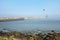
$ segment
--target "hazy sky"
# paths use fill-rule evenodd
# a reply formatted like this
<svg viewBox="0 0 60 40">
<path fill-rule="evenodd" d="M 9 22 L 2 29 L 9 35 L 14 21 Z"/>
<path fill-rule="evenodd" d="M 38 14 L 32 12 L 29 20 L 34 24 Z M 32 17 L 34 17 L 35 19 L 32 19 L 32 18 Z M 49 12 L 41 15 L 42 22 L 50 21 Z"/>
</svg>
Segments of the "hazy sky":
<svg viewBox="0 0 60 40">
<path fill-rule="evenodd" d="M 48 15 L 48 18 L 53 19 L 60 19 L 60 0 L 0 0 L 0 17 L 25 17 L 38 16 L 43 16 Z M 45 9 L 45 11 L 42 10 Z"/>
</svg>

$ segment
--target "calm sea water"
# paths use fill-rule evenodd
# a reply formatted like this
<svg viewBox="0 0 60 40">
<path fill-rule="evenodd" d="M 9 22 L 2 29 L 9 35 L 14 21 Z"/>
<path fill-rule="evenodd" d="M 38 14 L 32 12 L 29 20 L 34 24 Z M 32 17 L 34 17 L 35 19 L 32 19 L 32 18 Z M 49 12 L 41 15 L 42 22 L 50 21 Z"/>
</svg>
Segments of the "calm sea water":
<svg viewBox="0 0 60 40">
<path fill-rule="evenodd" d="M 29 20 L 17 21 L 4 22 L 0 22 L 0 30 L 5 29 L 12 31 L 20 31 L 33 30 L 38 30 L 36 29 L 43 30 L 55 30 L 60 31 L 60 20 L 42 20 L 36 19 L 38 20 Z"/>
</svg>

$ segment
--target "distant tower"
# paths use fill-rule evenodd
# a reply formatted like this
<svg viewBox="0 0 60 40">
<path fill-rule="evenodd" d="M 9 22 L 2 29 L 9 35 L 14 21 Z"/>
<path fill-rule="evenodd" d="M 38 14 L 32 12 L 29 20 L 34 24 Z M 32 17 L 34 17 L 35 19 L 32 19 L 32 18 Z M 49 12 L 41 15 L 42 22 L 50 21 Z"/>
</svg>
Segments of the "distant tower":
<svg viewBox="0 0 60 40">
<path fill-rule="evenodd" d="M 47 13 L 45 17 L 48 18 L 48 17 Z M 42 10 L 45 12 L 45 9 Z"/>
<path fill-rule="evenodd" d="M 42 10 L 45 11 L 45 9 Z"/>
<path fill-rule="evenodd" d="M 48 15 L 46 13 L 46 18 L 48 18 Z"/>
</svg>

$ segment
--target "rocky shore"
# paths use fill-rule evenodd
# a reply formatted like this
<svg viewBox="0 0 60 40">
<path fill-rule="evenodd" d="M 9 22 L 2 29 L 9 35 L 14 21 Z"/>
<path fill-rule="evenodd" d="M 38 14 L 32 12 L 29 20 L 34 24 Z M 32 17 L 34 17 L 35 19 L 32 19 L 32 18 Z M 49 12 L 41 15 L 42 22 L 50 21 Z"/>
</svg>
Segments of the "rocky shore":
<svg viewBox="0 0 60 40">
<path fill-rule="evenodd" d="M 19 32 L 4 32 L 0 31 L 0 40 L 60 40 L 60 33 L 56 33 L 55 31 L 51 31 L 51 33 L 44 34 L 40 33 L 33 35 L 34 34 L 29 34 L 29 35 L 25 33 Z"/>
</svg>

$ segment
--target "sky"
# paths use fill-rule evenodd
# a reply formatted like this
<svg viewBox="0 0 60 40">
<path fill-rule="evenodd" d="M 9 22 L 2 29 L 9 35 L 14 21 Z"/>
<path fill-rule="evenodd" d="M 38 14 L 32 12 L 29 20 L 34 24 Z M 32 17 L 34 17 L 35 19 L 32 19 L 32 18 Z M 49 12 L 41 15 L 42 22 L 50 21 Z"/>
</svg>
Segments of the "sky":
<svg viewBox="0 0 60 40">
<path fill-rule="evenodd" d="M 60 0 L 0 0 L 0 17 L 25 17 L 38 16 L 44 16 L 48 15 L 48 19 L 56 19 L 60 20 Z M 45 9 L 45 11 L 42 10 Z"/>
</svg>

